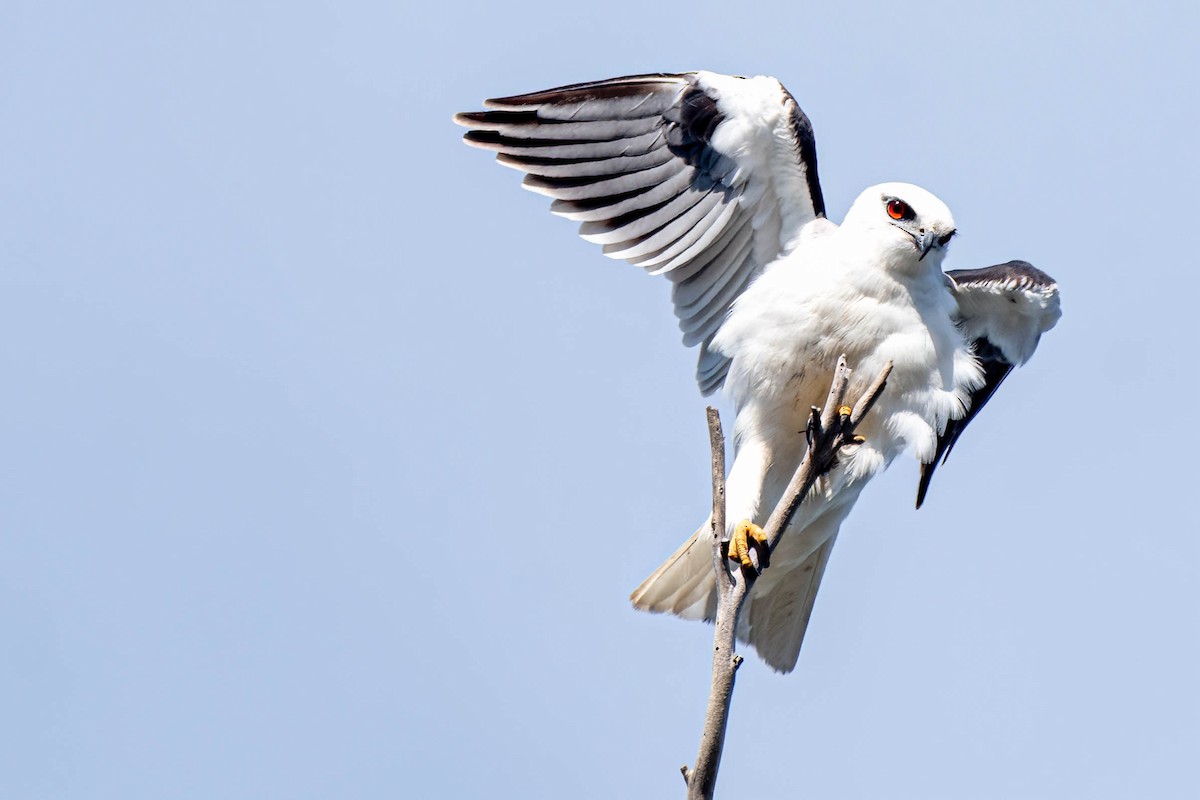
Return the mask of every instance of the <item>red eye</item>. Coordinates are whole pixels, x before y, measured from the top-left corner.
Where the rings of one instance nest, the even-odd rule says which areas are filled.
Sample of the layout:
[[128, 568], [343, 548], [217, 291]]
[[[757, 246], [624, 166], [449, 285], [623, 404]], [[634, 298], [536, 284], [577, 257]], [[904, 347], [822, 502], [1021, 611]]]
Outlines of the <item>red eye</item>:
[[887, 212], [890, 217], [895, 220], [909, 220], [914, 219], [915, 215], [911, 208], [901, 200], [893, 198], [888, 201], [886, 207]]

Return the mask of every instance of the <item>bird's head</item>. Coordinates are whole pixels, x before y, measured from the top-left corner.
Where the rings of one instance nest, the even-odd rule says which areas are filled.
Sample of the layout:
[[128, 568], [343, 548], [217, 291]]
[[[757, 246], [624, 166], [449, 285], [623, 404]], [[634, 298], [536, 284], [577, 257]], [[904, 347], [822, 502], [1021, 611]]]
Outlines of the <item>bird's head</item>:
[[887, 266], [907, 271], [917, 269], [917, 264], [939, 270], [948, 245], [956, 231], [951, 211], [940, 199], [918, 186], [904, 183], [883, 183], [869, 188], [861, 193], [847, 214], [843, 225], [869, 237], [874, 245], [883, 249]]

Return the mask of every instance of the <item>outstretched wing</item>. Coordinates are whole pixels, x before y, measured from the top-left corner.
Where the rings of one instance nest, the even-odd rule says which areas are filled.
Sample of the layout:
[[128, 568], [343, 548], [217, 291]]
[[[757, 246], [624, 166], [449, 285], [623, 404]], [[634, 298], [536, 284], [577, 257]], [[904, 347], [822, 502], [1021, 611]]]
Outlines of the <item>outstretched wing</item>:
[[928, 463], [922, 464], [916, 506], [921, 507], [938, 464], [943, 463], [966, 427], [977, 415], [1015, 366], [1025, 363], [1032, 355], [1042, 335], [1056, 324], [1061, 314], [1058, 286], [1053, 279], [1027, 262], [1015, 261], [975, 270], [959, 270], [947, 272], [950, 288], [959, 304], [959, 326], [966, 340], [971, 343], [984, 371], [985, 383], [971, 394], [969, 411], [962, 419], [950, 421], [939, 438], [934, 458]]
[[605, 254], [666, 276], [673, 284], [672, 299], [686, 345], [702, 345], [696, 379], [705, 395], [722, 386], [729, 360], [708, 349], [732, 302], [763, 268], [788, 250], [803, 226], [824, 213], [811, 124], [786, 89], [773, 77], [739, 78], [706, 72], [630, 76], [486, 101], [490, 111], [456, 114], [455, 122], [473, 129], [464, 136], [468, 144], [498, 152], [497, 161], [525, 172], [524, 187], [554, 198], [551, 212], [581, 222], [580, 236], [602, 246]]

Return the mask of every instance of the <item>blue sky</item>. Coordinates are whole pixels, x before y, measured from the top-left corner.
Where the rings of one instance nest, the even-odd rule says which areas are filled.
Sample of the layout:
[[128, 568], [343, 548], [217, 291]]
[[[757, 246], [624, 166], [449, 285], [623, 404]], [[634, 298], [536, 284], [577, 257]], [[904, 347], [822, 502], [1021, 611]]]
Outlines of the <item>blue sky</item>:
[[751, 658], [740, 676], [719, 788], [725, 796], [976, 798], [1183, 796], [1199, 783], [1200, 725], [1196, 430], [1181, 414], [1197, 393], [1194, 350], [1197, 10], [1181, 4], [826, 4], [662, 5], [271, 3], [7, 3], [0, 29], [0, 614], [0, 797], [17, 798], [665, 797], [683, 792], [677, 768], [694, 757], [707, 685], [711, 628], [630, 611], [626, 594], [705, 517], [708, 476], [704, 413], [662, 282], [603, 258], [485, 154], [463, 147], [449, 117], [490, 97], [633, 72], [697, 69], [780, 77], [813, 120], [829, 214], [838, 220], [862, 187], [888, 179], [920, 183], [949, 203], [959, 228], [948, 269], [1026, 258], [1061, 282], [1065, 317], [962, 439], [920, 513], [912, 511], [917, 466], [901, 459], [865, 492], [832, 557], [797, 672], [779, 677]]

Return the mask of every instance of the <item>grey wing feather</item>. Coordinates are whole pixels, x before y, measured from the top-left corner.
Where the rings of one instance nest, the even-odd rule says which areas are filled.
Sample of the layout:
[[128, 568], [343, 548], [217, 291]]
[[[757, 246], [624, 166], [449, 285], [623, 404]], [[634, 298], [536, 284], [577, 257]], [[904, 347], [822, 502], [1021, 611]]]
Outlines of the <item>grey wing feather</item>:
[[728, 370], [728, 359], [708, 347], [735, 299], [769, 262], [778, 258], [803, 225], [824, 214], [811, 125], [789, 93], [773, 78], [744, 79], [703, 73], [636, 75], [486, 101], [489, 111], [457, 114], [454, 121], [472, 129], [464, 136], [468, 144], [495, 151], [499, 162], [526, 172], [525, 187], [553, 198], [552, 212], [581, 223], [580, 236], [603, 247], [605, 253], [667, 277], [673, 284], [672, 298], [686, 345], [702, 345], [696, 377], [705, 395], [720, 387]]
[[1057, 283], [1048, 275], [1027, 262], [1015, 260], [981, 269], [951, 271], [947, 273], [949, 285], [959, 304], [959, 326], [981, 364], [984, 374], [984, 384], [972, 392], [966, 416], [958, 420], [951, 420], [939, 436], [934, 456], [930, 462], [922, 464], [916, 503], [918, 509], [923, 504], [937, 466], [945, 461], [966, 427], [978, 414], [1015, 367], [1024, 363], [1033, 355], [1042, 334], [1054, 327], [1062, 313]]

